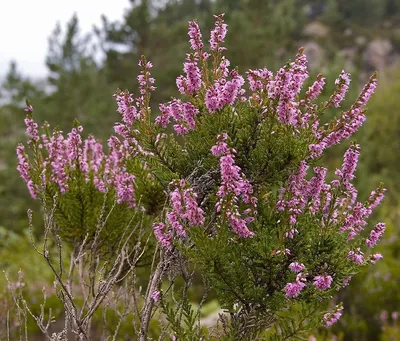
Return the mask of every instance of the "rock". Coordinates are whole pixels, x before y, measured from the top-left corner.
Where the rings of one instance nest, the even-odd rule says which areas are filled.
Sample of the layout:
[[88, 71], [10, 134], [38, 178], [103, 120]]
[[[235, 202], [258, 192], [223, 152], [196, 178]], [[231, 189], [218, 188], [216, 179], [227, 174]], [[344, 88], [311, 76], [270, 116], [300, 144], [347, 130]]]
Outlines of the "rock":
[[391, 42], [387, 39], [375, 39], [368, 44], [364, 52], [362, 57], [363, 67], [366, 71], [382, 70], [390, 64], [390, 55], [392, 51], [393, 47]]
[[345, 29], [343, 33], [345, 35], [343, 36], [350, 37], [353, 33], [353, 32], [351, 28], [349, 27]]
[[321, 68], [322, 63], [324, 59], [325, 55], [323, 48], [318, 44], [315, 42], [311, 41], [304, 44], [304, 52], [306, 55], [308, 60], [308, 64], [310, 69], [317, 69]]
[[306, 36], [316, 38], [325, 38], [328, 36], [329, 32], [329, 28], [323, 24], [319, 22], [315, 21], [310, 23], [304, 28], [303, 33]]
[[357, 36], [355, 39], [355, 43], [359, 46], [364, 46], [367, 42], [367, 38], [364, 36]]

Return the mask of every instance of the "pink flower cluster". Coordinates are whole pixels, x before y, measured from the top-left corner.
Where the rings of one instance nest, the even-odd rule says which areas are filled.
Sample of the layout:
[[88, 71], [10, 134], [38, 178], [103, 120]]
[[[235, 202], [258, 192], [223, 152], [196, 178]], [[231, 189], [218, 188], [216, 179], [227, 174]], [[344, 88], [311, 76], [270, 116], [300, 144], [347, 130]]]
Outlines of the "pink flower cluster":
[[247, 77], [249, 84], [250, 89], [253, 91], [259, 91], [262, 93], [266, 89], [269, 82], [273, 77], [273, 73], [266, 68], [262, 68], [264, 69], [251, 70], [251, 69], [246, 72]]
[[157, 290], [153, 292], [151, 296], [151, 298], [152, 298], [154, 302], [158, 302], [158, 301], [160, 297], [160, 291]]
[[371, 231], [369, 236], [367, 240], [366, 241], [366, 245], [370, 247], [374, 247], [377, 243], [385, 231], [386, 225], [383, 223], [378, 223], [372, 231]]
[[281, 68], [277, 73], [274, 79], [267, 84], [268, 96], [272, 99], [279, 99], [277, 110], [278, 119], [283, 123], [289, 124], [297, 127], [305, 124], [304, 119], [308, 120], [308, 116], [302, 117], [302, 113], [299, 108], [299, 103], [295, 101], [296, 96], [298, 95], [305, 81], [309, 76], [307, 68], [307, 59], [301, 48], [299, 52], [296, 56], [295, 60], [287, 66]]
[[137, 79], [139, 83], [139, 91], [142, 96], [144, 96], [156, 90], [156, 88], [153, 84], [155, 83], [155, 80], [151, 75], [149, 70], [153, 67], [153, 65], [150, 61], [146, 61], [144, 57], [142, 57], [138, 64], [142, 69], [140, 73], [137, 77]]
[[189, 42], [190, 42], [192, 50], [201, 53], [199, 52], [203, 49], [204, 45], [202, 41], [202, 36], [198, 23], [195, 21], [189, 21], [189, 29], [188, 34], [190, 38]]
[[[342, 116], [331, 123], [328, 128], [322, 128], [315, 133], [315, 134], [319, 142], [310, 144], [309, 148], [312, 158], [317, 158], [321, 156], [324, 150], [347, 139], [356, 132], [366, 119], [364, 112], [364, 107], [367, 103], [375, 89], [377, 84], [376, 75], [373, 75], [364, 87], [355, 103], [347, 111], [343, 112]], [[342, 84], [341, 91], [334, 94], [332, 100], [339, 105], [340, 103], [339, 99], [344, 96], [343, 89], [345, 88], [344, 84], [348, 81], [341, 80], [338, 84]], [[342, 75], [342, 79], [347, 79], [347, 76]]]
[[157, 240], [161, 245], [163, 247], [169, 250], [172, 250], [172, 238], [173, 236], [171, 231], [167, 228], [166, 224], [165, 224], [161, 222], [157, 223], [153, 223], [153, 226], [154, 234]]
[[[234, 151], [229, 148], [226, 142], [228, 138], [228, 134], [223, 134], [217, 136], [218, 142], [211, 149], [212, 155], [220, 157], [221, 184], [217, 192], [217, 196], [221, 199], [216, 203], [217, 212], [221, 212], [225, 215], [232, 230], [241, 237], [251, 237], [255, 234], [248, 229], [247, 224], [255, 221], [253, 216], [256, 212], [256, 207], [257, 201], [256, 197], [252, 196], [253, 188], [249, 181], [245, 179], [241, 171], [240, 167], [235, 164], [235, 158]], [[239, 208], [239, 200], [251, 207], [240, 213]]]
[[296, 281], [292, 283], [287, 283], [284, 289], [285, 290], [285, 294], [287, 298], [294, 298], [300, 295], [301, 291], [306, 287], [306, 280], [305, 276], [301, 273], [299, 273], [296, 277]]
[[243, 96], [245, 90], [241, 88], [244, 84], [244, 80], [242, 76], [238, 74], [237, 70], [232, 70], [229, 74], [232, 80], [227, 80], [223, 74], [221, 78], [217, 79], [211, 87], [207, 89], [205, 100], [205, 104], [209, 112], [213, 113], [224, 108], [227, 105], [231, 105], [237, 100], [239, 96]]
[[370, 257], [370, 260], [371, 264], [375, 264], [376, 262], [377, 261], [381, 259], [383, 259], [383, 255], [379, 253], [374, 253], [376, 254], [372, 254]]
[[323, 74], [318, 74], [317, 76], [317, 80], [310, 86], [306, 93], [306, 100], [310, 102], [314, 100], [321, 94], [323, 89], [325, 85], [326, 80], [325, 79], [322, 75]]
[[[276, 205], [278, 210], [289, 214], [288, 223], [288, 232], [287, 236], [293, 238], [293, 230], [297, 220], [298, 215], [308, 212], [312, 215], [321, 214], [323, 226], [339, 226], [338, 231], [341, 232], [347, 231], [349, 240], [355, 238], [367, 224], [367, 219], [383, 198], [385, 190], [380, 188], [372, 192], [368, 204], [357, 202], [357, 190], [350, 182], [354, 177], [359, 155], [359, 146], [353, 145], [345, 153], [342, 169], [335, 171], [341, 180], [334, 180], [329, 184], [325, 183], [327, 169], [320, 167], [314, 168], [315, 176], [308, 181], [306, 177], [308, 166], [305, 160], [301, 162], [297, 173], [290, 176], [287, 188], [282, 188], [280, 192], [280, 198]], [[336, 198], [333, 203], [333, 198]]]
[[357, 249], [353, 251], [349, 251], [347, 258], [348, 258], [354, 262], [355, 264], [359, 265], [363, 263], [364, 261], [364, 254], [361, 250], [361, 248], [357, 248]]
[[350, 74], [346, 73], [343, 69], [341, 73], [339, 76], [335, 81], [335, 83], [337, 87], [334, 93], [331, 97], [330, 100], [336, 108], [339, 107], [341, 102], [343, 101], [346, 94], [349, 88], [349, 85], [351, 81], [350, 76]]
[[[239, 99], [242, 101], [248, 100], [244, 97], [245, 90], [242, 88], [245, 82], [243, 78], [236, 69], [229, 71], [230, 61], [218, 53], [226, 49], [219, 45], [224, 41], [227, 31], [227, 25], [223, 23], [223, 15], [215, 16], [216, 20], [215, 27], [211, 33], [211, 50], [215, 52], [214, 59], [215, 67], [213, 70], [213, 79], [209, 82], [202, 79], [202, 71], [199, 65], [206, 62], [210, 55], [206, 52], [203, 52], [202, 36], [198, 24], [194, 21], [189, 21], [189, 29], [188, 33], [190, 40], [191, 49], [195, 51], [194, 54], [188, 54], [184, 66], [185, 75], [179, 76], [176, 80], [177, 87], [180, 93], [197, 98], [199, 92], [205, 91], [205, 105], [208, 111], [212, 113], [222, 109], [227, 105], [231, 105]], [[194, 107], [191, 103], [182, 103], [180, 100], [175, 99], [165, 104], [160, 105], [161, 114], [156, 119], [156, 123], [165, 128], [169, 122], [171, 118], [177, 123], [173, 127], [178, 134], [185, 134], [194, 129], [195, 125], [195, 121], [194, 116], [198, 113], [198, 109]], [[189, 109], [187, 114], [184, 109]]]
[[313, 285], [319, 289], [320, 290], [326, 290], [330, 288], [333, 281], [333, 278], [329, 275], [321, 275], [314, 277]]
[[207, 59], [209, 55], [205, 52], [202, 52], [204, 45], [202, 41], [202, 35], [199, 27], [196, 21], [189, 21], [189, 28], [188, 32], [191, 49], [195, 51], [194, 54], [187, 54], [186, 60], [184, 64], [184, 68], [185, 76], [180, 76], [176, 79], [176, 83], [179, 91], [182, 94], [186, 94], [190, 96], [194, 96], [203, 86], [203, 82], [199, 65], [202, 61]]
[[294, 262], [289, 265], [289, 269], [293, 272], [297, 273], [303, 271], [305, 268], [304, 264], [295, 262]]
[[[61, 193], [68, 191], [70, 184], [75, 178], [74, 172], [78, 171], [82, 171], [85, 176], [85, 182], [93, 181], [94, 186], [101, 192], [105, 192], [107, 188], [111, 188], [115, 189], [116, 199], [118, 203], [126, 203], [131, 207], [135, 207], [134, 183], [135, 177], [126, 170], [125, 163], [125, 158], [133, 152], [126, 142], [125, 146], [116, 136], [109, 139], [109, 153], [108, 155], [103, 152], [101, 142], [96, 140], [91, 136], [84, 140], [81, 138], [82, 127], [73, 128], [65, 138], [61, 131], [54, 130], [52, 135], [42, 134], [39, 140], [35, 141], [39, 146], [42, 161], [40, 165], [41, 169], [35, 169], [35, 173], [40, 175], [40, 183], [34, 184], [32, 178], [33, 170], [25, 153], [23, 145], [17, 146], [17, 154], [19, 162], [17, 168], [27, 185], [32, 197], [37, 199], [37, 190], [51, 182], [57, 184]], [[27, 124], [32, 125], [31, 119]]]
[[134, 104], [135, 100], [134, 101], [133, 95], [128, 92], [117, 91], [114, 97], [117, 103], [118, 107], [117, 111], [121, 114], [122, 121], [125, 125], [129, 127], [133, 125], [134, 121], [140, 119], [140, 114]]
[[161, 114], [156, 118], [156, 123], [165, 129], [172, 118], [176, 122], [174, 125], [174, 129], [179, 135], [186, 134], [195, 128], [195, 116], [200, 112], [192, 103], [188, 102], [183, 102], [179, 99], [175, 99], [167, 103], [160, 105], [160, 110]]
[[[327, 211], [330, 204], [331, 195], [328, 195], [330, 188], [329, 184], [325, 184], [325, 180], [327, 169], [322, 167], [317, 167], [313, 169], [317, 175], [308, 181], [305, 179], [308, 167], [306, 162], [302, 160], [297, 174], [294, 174], [289, 177], [289, 184], [288, 188], [282, 188], [280, 192], [280, 199], [277, 203], [276, 208], [281, 211], [289, 212], [289, 229], [291, 230], [296, 223], [298, 215], [304, 213], [307, 208], [313, 215], [320, 211]], [[294, 237], [289, 234], [290, 237]]]
[[324, 314], [323, 318], [324, 324], [325, 322], [326, 327], [330, 327], [334, 324], [341, 318], [343, 310], [343, 307], [338, 305], [339, 306], [336, 306], [334, 311], [329, 313]]
[[335, 174], [339, 177], [344, 184], [347, 184], [356, 177], [354, 174], [357, 167], [359, 157], [360, 153], [359, 151], [361, 146], [357, 145], [352, 145], [345, 153], [343, 162], [341, 170], [336, 170]]
[[30, 175], [30, 171], [31, 169], [30, 165], [28, 161], [28, 158], [24, 151], [25, 149], [23, 145], [18, 145], [16, 149], [17, 156], [18, 160], [17, 170], [19, 171], [21, 177], [25, 182], [27, 185], [27, 187], [32, 198], [36, 199], [37, 197], [38, 186], [34, 184], [34, 183]]
[[147, 106], [149, 105], [150, 93], [156, 90], [154, 85], [155, 79], [151, 75], [149, 70], [151, 69], [153, 65], [150, 61], [146, 61], [144, 57], [142, 57], [138, 64], [142, 69], [137, 77], [140, 95], [136, 99], [132, 94], [127, 91], [122, 91], [118, 89], [114, 96], [118, 106], [117, 110], [121, 115], [122, 122], [116, 124], [114, 128], [115, 132], [125, 138], [129, 138], [132, 132], [132, 127], [135, 121], [143, 121], [148, 115], [150, 108]]
[[29, 139], [27, 142], [28, 144], [32, 142], [32, 141], [37, 142], [38, 142], [40, 138], [39, 136], [38, 129], [38, 125], [31, 117], [27, 116], [25, 119], [26, 131], [26, 133], [29, 138]]
[[185, 63], [184, 64], [184, 71], [187, 77], [179, 76], [176, 81], [178, 89], [181, 94], [187, 94], [193, 96], [197, 91], [201, 89], [203, 83], [202, 82], [201, 73], [200, 69], [198, 65], [198, 58], [194, 56], [188, 55]]
[[[307, 282], [306, 278], [307, 274], [301, 273], [305, 268], [303, 264], [295, 263], [290, 263], [289, 269], [293, 272], [298, 272], [295, 282], [287, 283], [284, 289], [287, 298], [294, 298], [298, 296], [301, 292], [307, 286]], [[314, 277], [313, 285], [321, 291], [326, 290], [330, 288], [333, 281], [333, 278], [329, 275], [320, 275]]]
[[170, 193], [170, 202], [171, 208], [166, 215], [167, 220], [167, 224], [161, 223], [157, 223], [153, 224], [153, 227], [156, 238], [162, 246], [170, 250], [172, 249], [172, 239], [174, 235], [181, 237], [186, 237], [187, 233], [184, 227], [201, 226], [204, 224], [204, 211], [198, 206], [197, 199], [197, 195], [190, 186], [189, 187], [183, 179], [179, 181], [169, 184], [178, 186]]
[[224, 50], [225, 50], [225, 48], [220, 46], [221, 43], [223, 43], [227, 33], [227, 24], [225, 24], [223, 18], [224, 18], [224, 14], [219, 14], [221, 15], [214, 15], [215, 21], [215, 26], [214, 28], [211, 32], [211, 36], [209, 41], [210, 43], [210, 49], [213, 51], [220, 52]]

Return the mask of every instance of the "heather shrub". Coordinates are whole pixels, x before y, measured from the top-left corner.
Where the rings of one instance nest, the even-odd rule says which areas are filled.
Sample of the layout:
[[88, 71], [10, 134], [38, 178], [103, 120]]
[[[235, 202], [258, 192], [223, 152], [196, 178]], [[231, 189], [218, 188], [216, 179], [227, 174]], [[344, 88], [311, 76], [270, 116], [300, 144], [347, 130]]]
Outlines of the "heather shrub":
[[[364, 267], [381, 259], [382, 255], [371, 251], [386, 229], [383, 222], [370, 228], [366, 222], [383, 198], [385, 190], [382, 186], [372, 191], [368, 198], [359, 199], [353, 181], [360, 153], [360, 145], [347, 141], [365, 121], [365, 107], [376, 86], [376, 75], [372, 76], [352, 106], [344, 109], [329, 124], [320, 124], [321, 116], [329, 109], [341, 110], [341, 104], [349, 88], [350, 75], [342, 71], [335, 81], [335, 91], [326, 101], [317, 102], [327, 80], [320, 74], [308, 87], [307, 59], [301, 48], [293, 60], [274, 73], [267, 69], [249, 70], [242, 76], [224, 55], [227, 28], [222, 15], [218, 15], [209, 40], [210, 48], [205, 50], [199, 26], [195, 21], [188, 22], [191, 51], [186, 57], [182, 75], [175, 80], [181, 96], [160, 105], [158, 113], [151, 113], [151, 93], [157, 90], [151, 72], [152, 64], [143, 57], [139, 62], [140, 67], [138, 96], [119, 89], [114, 96], [122, 119], [114, 127], [115, 134], [108, 139], [106, 147], [92, 136], [85, 137], [79, 122], [67, 135], [45, 123], [42, 133], [33, 117], [33, 107], [28, 102], [26, 119], [27, 145], [17, 146], [18, 169], [32, 197], [42, 202], [45, 224], [44, 248], [34, 247], [54, 272], [58, 295], [63, 303], [66, 315], [64, 330], [55, 336], [50, 335], [42, 319], [37, 319], [48, 339], [67, 339], [69, 331], [78, 340], [91, 340], [92, 322], [97, 311], [118, 310], [119, 322], [109, 322], [116, 329], [107, 336], [118, 339], [124, 320], [132, 324], [130, 338], [169, 340], [285, 340], [298, 338], [321, 325], [329, 327], [340, 318], [344, 306], [331, 298], [348, 284], [352, 277]], [[320, 161], [326, 150], [341, 143], [348, 144], [340, 170], [327, 170]], [[201, 323], [201, 310], [209, 295], [216, 297], [223, 311], [212, 328]], [[159, 327], [149, 333], [149, 325], [158, 321]]]

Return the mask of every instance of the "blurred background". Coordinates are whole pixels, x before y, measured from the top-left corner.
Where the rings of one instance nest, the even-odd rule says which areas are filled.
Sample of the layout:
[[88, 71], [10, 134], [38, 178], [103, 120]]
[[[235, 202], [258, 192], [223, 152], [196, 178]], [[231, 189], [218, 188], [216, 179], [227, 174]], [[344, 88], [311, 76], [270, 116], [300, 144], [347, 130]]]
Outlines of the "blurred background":
[[[29, 244], [26, 211], [29, 207], [39, 212], [39, 205], [30, 199], [27, 191], [16, 170], [15, 146], [24, 139], [24, 101], [27, 96], [35, 108], [34, 117], [40, 122], [46, 121], [65, 130], [71, 128], [74, 117], [82, 123], [86, 131], [104, 139], [112, 133], [112, 125], [118, 118], [112, 95], [117, 87], [136, 92], [137, 63], [142, 53], [154, 63], [153, 73], [158, 88], [153, 97], [154, 107], [176, 95], [175, 77], [182, 73], [182, 64], [188, 51], [187, 20], [198, 19], [205, 42], [213, 23], [213, 14], [225, 12], [229, 31], [226, 44], [232, 67], [239, 66], [239, 71], [264, 67], [275, 71], [295, 55], [299, 47], [305, 47], [312, 78], [320, 72], [327, 78], [328, 85], [323, 95], [327, 97], [334, 88], [334, 80], [343, 68], [352, 74], [352, 86], [344, 107], [354, 101], [362, 85], [374, 71], [378, 71], [379, 86], [369, 105], [366, 123], [355, 138], [362, 146], [361, 158], [356, 180], [362, 200], [383, 181], [389, 192], [375, 219], [387, 221], [387, 232], [377, 251], [383, 254], [384, 260], [354, 278], [350, 286], [334, 300], [344, 302], [345, 314], [341, 322], [329, 331], [315, 331], [314, 336], [319, 340], [400, 340], [400, 104], [400, 0], [146, 0], [80, 1], [20, 0], [15, 2], [1, 1], [0, 8], [0, 268], [15, 277], [19, 269], [23, 269], [28, 296], [35, 309], [41, 308], [35, 298], [44, 285], [51, 285], [51, 274], [47, 272]], [[332, 148], [325, 160], [332, 171], [341, 165], [344, 147]], [[5, 279], [0, 278], [0, 323], [5, 322], [8, 302]], [[56, 298], [49, 299], [55, 310], [59, 309]], [[40, 218], [37, 213], [36, 222], [40, 231]]]

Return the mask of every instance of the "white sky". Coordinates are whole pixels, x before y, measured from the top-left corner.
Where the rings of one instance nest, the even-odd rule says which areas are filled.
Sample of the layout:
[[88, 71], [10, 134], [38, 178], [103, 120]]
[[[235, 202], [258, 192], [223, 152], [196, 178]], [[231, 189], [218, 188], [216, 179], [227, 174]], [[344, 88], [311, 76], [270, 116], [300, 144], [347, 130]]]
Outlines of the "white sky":
[[72, 16], [75, 11], [78, 15], [79, 23], [82, 32], [89, 32], [95, 24], [99, 25], [101, 22], [100, 18], [103, 13], [110, 21], [122, 19], [125, 8], [129, 8], [129, 0], [7, 0], [0, 0], [0, 76], [3, 76], [8, 70], [9, 63], [12, 59], [17, 61], [19, 70], [25, 75], [33, 77], [46, 76], [45, 58], [48, 46], [48, 38], [56, 25], [57, 21], [61, 23], [63, 30], [66, 23]]

